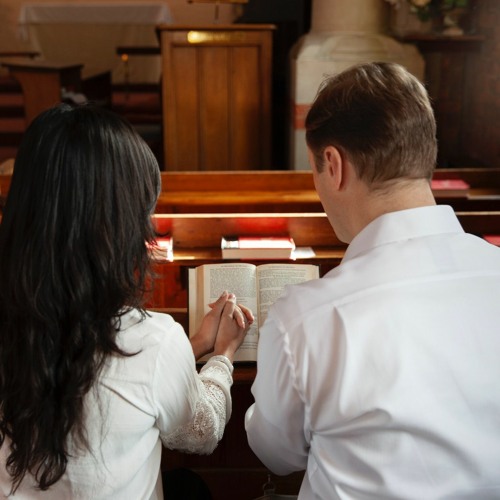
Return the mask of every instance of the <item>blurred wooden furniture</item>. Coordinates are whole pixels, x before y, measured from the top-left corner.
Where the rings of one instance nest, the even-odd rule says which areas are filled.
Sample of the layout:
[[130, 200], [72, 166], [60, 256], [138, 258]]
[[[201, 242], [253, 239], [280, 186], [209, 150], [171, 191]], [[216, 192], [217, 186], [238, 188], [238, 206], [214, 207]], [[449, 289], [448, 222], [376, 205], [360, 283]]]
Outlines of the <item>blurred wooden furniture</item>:
[[450, 168], [436, 169], [433, 176], [434, 179], [461, 179], [469, 184], [470, 188], [466, 197], [447, 198], [435, 191], [436, 201], [441, 204], [448, 204], [452, 206], [455, 211], [496, 211], [500, 210], [500, 168], [484, 168], [471, 167], [467, 168]]
[[23, 93], [26, 120], [28, 124], [42, 111], [60, 102], [62, 98], [62, 88], [72, 89], [75, 92], [81, 92], [81, 74], [82, 64], [64, 64], [28, 59], [10, 59], [2, 62], [2, 65], [9, 69], [10, 74], [18, 81], [21, 86]]
[[[470, 159], [468, 150], [470, 141], [469, 123], [472, 110], [476, 109], [470, 104], [473, 98], [471, 84], [476, 78], [477, 64], [472, 62], [477, 60], [486, 37], [479, 34], [470, 34], [458, 36], [452, 36], [429, 34], [416, 34], [401, 37], [400, 41], [417, 45], [425, 60], [425, 84], [433, 103], [437, 124], [437, 134], [439, 146], [438, 157], [438, 164], [444, 167], [463, 167]], [[484, 123], [486, 127], [494, 126], [494, 123]]]
[[108, 106], [111, 102], [111, 75], [109, 71], [82, 78], [83, 63], [66, 64], [38, 59], [26, 58], [9, 58], [1, 61], [1, 65], [7, 68], [12, 76], [17, 80], [22, 88], [26, 121], [27, 125], [42, 111], [49, 108], [62, 101], [67, 93], [83, 93], [89, 100]]
[[158, 27], [162, 57], [162, 90], [164, 125], [164, 158], [165, 170], [189, 171], [222, 170], [258, 170], [271, 168], [271, 69], [273, 25], [236, 25], [184, 26], [163, 25]]

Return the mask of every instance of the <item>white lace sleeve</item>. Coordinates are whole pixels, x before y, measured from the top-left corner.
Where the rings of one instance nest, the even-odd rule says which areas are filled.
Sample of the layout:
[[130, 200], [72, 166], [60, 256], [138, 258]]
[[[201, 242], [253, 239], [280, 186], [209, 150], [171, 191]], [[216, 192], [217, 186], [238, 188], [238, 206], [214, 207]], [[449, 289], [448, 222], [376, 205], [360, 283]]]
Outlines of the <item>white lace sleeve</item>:
[[232, 409], [230, 390], [232, 383], [233, 366], [226, 356], [214, 356], [209, 359], [200, 372], [198, 381], [200, 398], [196, 405], [195, 413], [192, 421], [167, 435], [161, 435], [162, 443], [168, 448], [190, 453], [209, 454], [213, 452], [223, 435], [224, 429], [230, 417]]

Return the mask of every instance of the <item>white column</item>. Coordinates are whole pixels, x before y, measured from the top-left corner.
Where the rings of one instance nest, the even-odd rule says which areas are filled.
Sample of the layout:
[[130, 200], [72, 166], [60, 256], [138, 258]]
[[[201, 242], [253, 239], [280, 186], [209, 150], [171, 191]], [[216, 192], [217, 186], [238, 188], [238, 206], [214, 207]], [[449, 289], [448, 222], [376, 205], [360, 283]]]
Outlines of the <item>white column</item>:
[[355, 64], [376, 61], [390, 61], [400, 63], [416, 76], [422, 80], [424, 73], [424, 60], [414, 45], [400, 43], [386, 34], [389, 16], [389, 4], [384, 0], [313, 0], [311, 26], [311, 30], [296, 43], [290, 54], [290, 86], [292, 111], [290, 153], [290, 168], [297, 170], [309, 170], [305, 140], [304, 119], [320, 84], [326, 77], [340, 72]]

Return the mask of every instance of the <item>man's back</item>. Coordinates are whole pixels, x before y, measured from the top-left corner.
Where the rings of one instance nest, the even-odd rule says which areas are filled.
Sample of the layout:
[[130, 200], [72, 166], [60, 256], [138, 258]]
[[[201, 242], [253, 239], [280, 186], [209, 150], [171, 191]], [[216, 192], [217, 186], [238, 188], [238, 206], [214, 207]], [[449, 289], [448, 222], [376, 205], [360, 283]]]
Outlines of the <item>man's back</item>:
[[[261, 335], [259, 372], [253, 390], [259, 404], [257, 415], [248, 419], [249, 442], [260, 457], [267, 454], [258, 421], [284, 422], [271, 446], [282, 440], [282, 457], [278, 451], [264, 463], [283, 472], [308, 467], [301, 493], [304, 498], [349, 498], [500, 498], [500, 393], [495, 386], [500, 378], [500, 347], [500, 250], [462, 231], [449, 207], [426, 207], [387, 214], [374, 221], [353, 240], [342, 264], [320, 280], [290, 289], [288, 295], [275, 306]], [[271, 379], [270, 362], [283, 366], [282, 383]], [[302, 424], [303, 449], [293, 458], [289, 451], [299, 449], [295, 436]], [[275, 356], [277, 343], [283, 347], [278, 359], [266, 360], [267, 350]]]

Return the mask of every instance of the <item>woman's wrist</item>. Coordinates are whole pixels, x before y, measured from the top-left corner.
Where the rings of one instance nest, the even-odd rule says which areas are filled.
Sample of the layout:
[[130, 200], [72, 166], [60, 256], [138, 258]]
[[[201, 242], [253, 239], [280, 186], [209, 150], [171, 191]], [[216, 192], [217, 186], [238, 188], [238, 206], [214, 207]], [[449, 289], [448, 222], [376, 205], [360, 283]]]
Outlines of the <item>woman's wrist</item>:
[[231, 363], [233, 362], [235, 351], [234, 349], [227, 347], [223, 348], [216, 346], [213, 352], [213, 356], [223, 356], [229, 359]]
[[222, 352], [213, 353], [213, 356], [222, 356], [226, 358], [232, 363], [233, 363], [234, 353], [225, 351], [220, 351]]
[[197, 360], [199, 359], [210, 352], [211, 352], [204, 341], [201, 339], [199, 335], [195, 335], [195, 336], [190, 338], [190, 341], [194, 355], [195, 359]]

